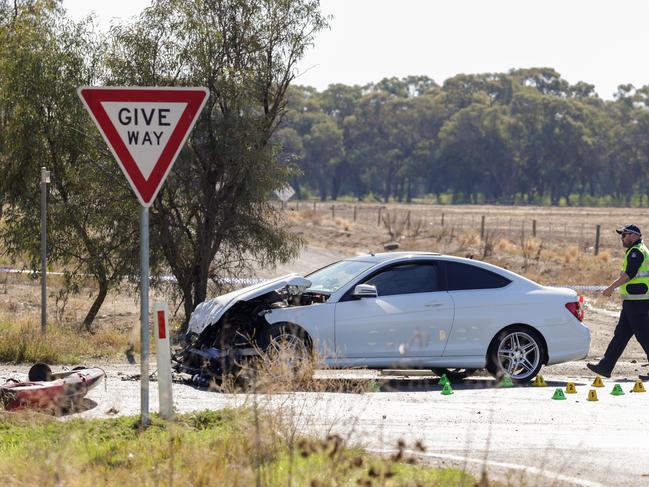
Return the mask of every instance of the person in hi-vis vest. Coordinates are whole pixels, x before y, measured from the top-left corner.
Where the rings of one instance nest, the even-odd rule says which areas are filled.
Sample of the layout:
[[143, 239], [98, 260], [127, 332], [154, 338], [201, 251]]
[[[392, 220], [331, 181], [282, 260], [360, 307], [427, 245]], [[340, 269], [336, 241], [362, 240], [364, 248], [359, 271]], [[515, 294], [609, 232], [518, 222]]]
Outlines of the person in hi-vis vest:
[[649, 359], [649, 250], [642, 240], [641, 232], [638, 226], [630, 224], [615, 230], [621, 237], [622, 243], [626, 250], [622, 265], [620, 276], [601, 293], [609, 297], [618, 286], [622, 300], [622, 308], [619, 319], [612, 338], [603, 357], [597, 364], [588, 363], [587, 367], [592, 371], [602, 376], [609, 377], [630, 339], [634, 334]]

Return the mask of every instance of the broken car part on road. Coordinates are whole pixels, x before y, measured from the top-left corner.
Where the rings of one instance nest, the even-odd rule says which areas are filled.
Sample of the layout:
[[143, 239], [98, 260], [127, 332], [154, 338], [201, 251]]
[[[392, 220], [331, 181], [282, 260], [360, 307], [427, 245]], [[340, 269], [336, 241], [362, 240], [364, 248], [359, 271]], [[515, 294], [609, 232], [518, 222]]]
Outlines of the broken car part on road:
[[27, 409], [49, 410], [57, 414], [69, 412], [85, 397], [89, 390], [95, 387], [105, 375], [104, 371], [99, 368], [92, 368], [78, 367], [70, 371], [52, 373], [50, 367], [43, 363], [37, 363], [29, 370], [28, 381], [18, 381], [10, 379], [0, 387], [0, 400], [6, 410]]

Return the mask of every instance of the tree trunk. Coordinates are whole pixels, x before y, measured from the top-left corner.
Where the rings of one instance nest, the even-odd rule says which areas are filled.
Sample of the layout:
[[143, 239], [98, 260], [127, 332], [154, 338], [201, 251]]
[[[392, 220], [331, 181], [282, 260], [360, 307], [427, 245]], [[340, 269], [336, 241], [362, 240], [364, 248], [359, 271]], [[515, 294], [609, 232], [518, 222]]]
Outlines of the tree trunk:
[[331, 190], [331, 197], [335, 201], [340, 193], [340, 190], [345, 179], [347, 171], [347, 166], [345, 162], [342, 162], [336, 166], [332, 179]]
[[181, 284], [181, 288], [184, 300], [184, 312], [185, 318], [181, 326], [181, 333], [184, 335], [187, 331], [189, 320], [194, 308], [192, 296], [192, 289], [191, 282]]
[[299, 180], [299, 178], [293, 178], [292, 185], [295, 191], [295, 195], [297, 200], [302, 200], [302, 196], [301, 187]]
[[89, 332], [93, 332], [91, 328], [93, 322], [107, 295], [108, 289], [108, 280], [99, 280], [99, 292], [86, 316], [81, 326]]
[[325, 181], [324, 183], [324, 178], [321, 177], [318, 185], [319, 187], [320, 201], [325, 201], [327, 197], [327, 189]]
[[209, 264], [204, 256], [202, 264], [197, 264], [194, 269], [193, 284], [193, 295], [192, 312], [197, 305], [206, 300]]

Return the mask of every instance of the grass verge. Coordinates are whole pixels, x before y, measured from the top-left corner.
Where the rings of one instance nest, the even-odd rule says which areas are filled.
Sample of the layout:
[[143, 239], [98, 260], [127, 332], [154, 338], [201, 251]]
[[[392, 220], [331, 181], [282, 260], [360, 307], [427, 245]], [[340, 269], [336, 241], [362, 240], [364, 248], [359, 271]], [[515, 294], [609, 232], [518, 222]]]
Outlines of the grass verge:
[[40, 325], [30, 320], [22, 320], [15, 322], [0, 319], [0, 362], [22, 363], [39, 362], [44, 362], [52, 364], [78, 364], [88, 359], [113, 357], [122, 354], [127, 349], [129, 341], [129, 333], [103, 328], [94, 333], [79, 331], [78, 327], [64, 324], [49, 326], [45, 338], [40, 334]]
[[277, 419], [269, 414], [249, 409], [227, 409], [218, 411], [207, 411], [179, 416], [173, 421], [165, 422], [154, 417], [149, 428], [141, 430], [138, 417], [124, 417], [106, 420], [80, 420], [60, 421], [38, 414], [4, 414], [0, 416], [0, 484], [5, 486], [20, 485], [63, 485], [70, 486], [103, 485], [109, 486], [144, 485], [295, 486], [338, 486], [379, 485], [383, 486], [422, 485], [431, 486], [452, 485], [456, 486], [475, 485], [475, 478], [457, 469], [423, 467], [403, 453], [390, 458], [379, 458], [345, 446], [340, 436], [332, 435], [323, 440], [283, 435]]

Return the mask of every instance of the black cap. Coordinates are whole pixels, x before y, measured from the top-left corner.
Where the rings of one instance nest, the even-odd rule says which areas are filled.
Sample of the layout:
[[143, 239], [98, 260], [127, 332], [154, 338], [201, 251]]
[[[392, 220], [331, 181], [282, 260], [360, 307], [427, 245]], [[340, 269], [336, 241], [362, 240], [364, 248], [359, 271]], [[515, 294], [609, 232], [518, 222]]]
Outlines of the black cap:
[[641, 236], [641, 232], [638, 226], [631, 224], [627, 224], [629, 225], [624, 225], [623, 227], [616, 229], [617, 234], [630, 233], [635, 234]]

